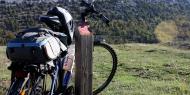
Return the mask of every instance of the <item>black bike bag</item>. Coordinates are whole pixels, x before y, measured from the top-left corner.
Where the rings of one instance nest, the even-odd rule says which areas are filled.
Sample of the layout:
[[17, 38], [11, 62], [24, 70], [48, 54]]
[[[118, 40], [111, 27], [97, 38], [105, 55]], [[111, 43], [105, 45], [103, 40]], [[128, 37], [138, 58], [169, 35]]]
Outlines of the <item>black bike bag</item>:
[[21, 62], [42, 63], [47, 62], [55, 59], [60, 55], [62, 51], [66, 51], [67, 50], [66, 45], [65, 45], [56, 37], [51, 34], [47, 29], [40, 28], [36, 28], [34, 29], [30, 29], [30, 30], [18, 33], [17, 37], [14, 39], [8, 42], [7, 49], [6, 48], [7, 56], [11, 61], [17, 62]]

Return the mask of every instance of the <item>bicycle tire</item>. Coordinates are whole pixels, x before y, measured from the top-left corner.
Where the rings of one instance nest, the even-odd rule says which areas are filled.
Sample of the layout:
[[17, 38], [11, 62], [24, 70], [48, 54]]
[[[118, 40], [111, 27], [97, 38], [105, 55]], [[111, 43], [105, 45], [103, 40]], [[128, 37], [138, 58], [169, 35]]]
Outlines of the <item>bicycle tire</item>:
[[106, 80], [104, 81], [106, 82], [104, 82], [98, 87], [94, 90], [93, 91], [93, 95], [96, 95], [102, 91], [109, 85], [113, 78], [116, 72], [117, 68], [118, 61], [116, 53], [112, 47], [106, 43], [104, 42], [95, 42], [94, 45], [94, 47], [98, 47], [96, 46], [101, 47], [105, 49], [111, 54], [112, 60], [112, 66], [111, 71]]
[[42, 86], [40, 80], [41, 82], [41, 78], [38, 83], [35, 79], [31, 79], [28, 75], [28, 78], [24, 78], [14, 79], [16, 80], [12, 82], [8, 91], [6, 95], [22, 95], [24, 94], [20, 94], [22, 93], [22, 90], [25, 94], [24, 95], [43, 95], [43, 91]]

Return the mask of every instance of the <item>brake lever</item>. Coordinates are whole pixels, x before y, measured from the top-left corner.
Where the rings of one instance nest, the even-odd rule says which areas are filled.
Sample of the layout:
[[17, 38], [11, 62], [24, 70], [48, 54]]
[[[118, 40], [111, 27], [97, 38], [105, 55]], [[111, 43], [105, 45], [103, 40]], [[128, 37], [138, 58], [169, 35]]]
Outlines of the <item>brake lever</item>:
[[104, 23], [109, 26], [109, 24], [110, 20], [105, 16], [102, 14], [101, 15], [100, 13], [99, 18], [101, 18]]
[[105, 22], [109, 27], [109, 24], [110, 20], [105, 16], [103, 14], [102, 18], [103, 22]]

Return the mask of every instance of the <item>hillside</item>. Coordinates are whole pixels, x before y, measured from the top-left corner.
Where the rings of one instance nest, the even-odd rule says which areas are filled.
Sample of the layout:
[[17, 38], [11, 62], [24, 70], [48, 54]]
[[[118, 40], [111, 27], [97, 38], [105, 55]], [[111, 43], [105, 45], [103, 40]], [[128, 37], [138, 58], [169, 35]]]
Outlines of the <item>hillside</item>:
[[[164, 22], [173, 22], [176, 27], [177, 34], [169, 40], [169, 42], [184, 41], [188, 41], [190, 36], [190, 0], [132, 0], [98, 0], [95, 4], [98, 10], [102, 12], [112, 20], [109, 27], [105, 25], [100, 21], [94, 20], [90, 20], [91, 22], [92, 30], [101, 35], [106, 35], [110, 36], [106, 39], [113, 43], [136, 42], [147, 43], [168, 42], [168, 40], [165, 41], [161, 38], [157, 37], [160, 33], [167, 37], [163, 31], [157, 32], [155, 33], [156, 28], [160, 24]], [[41, 26], [37, 20], [40, 15], [44, 15], [50, 8], [57, 5], [65, 8], [69, 10], [72, 14], [76, 21], [79, 17], [79, 7], [78, 9], [79, 4], [76, 2], [69, 2], [59, 3], [53, 2], [51, 3], [44, 3], [28, 4], [24, 3], [14, 4], [0, 4], [0, 17], [3, 19], [0, 19], [0, 33], [1, 37], [0, 39], [1, 43], [6, 43], [6, 41], [13, 37], [13, 34], [22, 30], [23, 29], [36, 26]], [[162, 30], [164, 29], [159, 29]], [[172, 36], [174, 35], [169, 35]]]

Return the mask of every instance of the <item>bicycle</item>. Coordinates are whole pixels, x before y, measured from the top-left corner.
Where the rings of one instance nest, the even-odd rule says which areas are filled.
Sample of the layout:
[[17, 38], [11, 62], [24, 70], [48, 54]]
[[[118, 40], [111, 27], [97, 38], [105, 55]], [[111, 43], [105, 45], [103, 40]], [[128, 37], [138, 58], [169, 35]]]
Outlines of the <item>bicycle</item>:
[[[14, 63], [14, 61], [8, 69], [12, 71], [11, 80], [11, 84], [8, 91], [5, 95], [74, 95], [74, 87], [69, 85], [72, 75], [72, 71], [65, 71], [62, 69], [63, 65], [63, 61], [66, 54], [66, 52], [63, 53], [64, 57], [61, 57], [61, 56], [54, 60], [53, 61], [54, 66], [50, 66], [50, 65], [44, 63], [40, 64], [28, 64], [24, 62]], [[99, 85], [93, 89], [93, 95], [95, 95], [99, 93], [105, 89], [109, 84], [112, 80], [116, 72], [117, 66], [117, 56], [115, 52], [111, 46], [107, 44], [102, 40], [98, 39], [95, 39], [94, 44], [94, 51], [92, 52], [96, 52], [99, 50], [95, 50], [99, 47], [100, 47], [102, 51], [103, 49], [107, 50], [103, 53], [107, 52], [107, 54], [110, 54], [111, 60], [112, 61], [107, 63], [112, 67], [109, 68], [110, 70], [106, 77], [107, 78], [100, 83], [96, 82], [101, 85]], [[95, 14], [98, 16], [96, 17], [102, 18], [104, 22], [108, 24], [109, 20], [103, 15], [97, 11], [95, 9], [93, 3], [87, 3], [83, 1], [81, 2], [82, 6], [85, 6], [85, 10], [81, 15], [81, 20], [82, 18], [81, 25], [89, 26], [88, 25], [86, 21], [86, 18], [88, 15]], [[47, 84], [48, 80], [47, 79], [48, 74], [51, 78], [50, 81], [51, 81], [49, 90], [47, 90]], [[113, 64], [111, 66], [110, 62], [111, 63]], [[60, 24], [60, 23], [61, 22], [57, 23]]]

